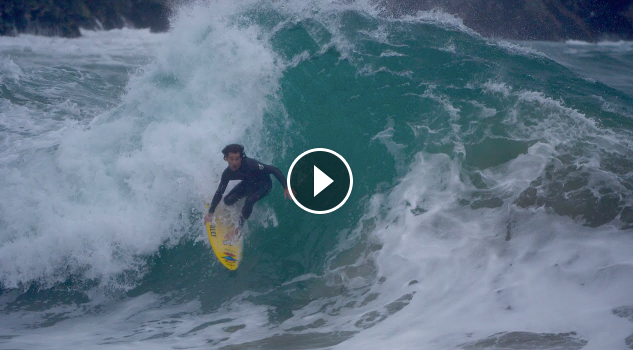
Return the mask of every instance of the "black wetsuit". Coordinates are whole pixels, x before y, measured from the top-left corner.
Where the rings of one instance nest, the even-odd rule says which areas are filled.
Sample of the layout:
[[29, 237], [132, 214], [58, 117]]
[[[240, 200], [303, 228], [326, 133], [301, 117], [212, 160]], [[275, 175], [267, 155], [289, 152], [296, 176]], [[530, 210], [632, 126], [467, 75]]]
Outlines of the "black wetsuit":
[[270, 175], [274, 175], [286, 190], [287, 186], [285, 177], [279, 169], [273, 166], [263, 164], [251, 158], [244, 157], [238, 170], [232, 171], [229, 166], [223, 172], [220, 183], [210, 206], [209, 213], [213, 213], [221, 200], [223, 195], [230, 180], [242, 180], [239, 184], [234, 187], [224, 199], [225, 205], [232, 205], [240, 199], [246, 196], [240, 219], [240, 226], [246, 221], [252, 212], [253, 206], [256, 202], [266, 196], [272, 190], [272, 183]]

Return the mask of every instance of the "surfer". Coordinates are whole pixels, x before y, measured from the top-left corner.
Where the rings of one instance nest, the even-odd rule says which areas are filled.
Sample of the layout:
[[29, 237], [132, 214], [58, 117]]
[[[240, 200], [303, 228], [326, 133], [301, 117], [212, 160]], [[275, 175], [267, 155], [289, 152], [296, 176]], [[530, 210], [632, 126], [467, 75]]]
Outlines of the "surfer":
[[[224, 199], [225, 205], [233, 205], [240, 199], [246, 197], [245, 202], [240, 216], [238, 228], [237, 227], [227, 239], [233, 238], [251, 214], [254, 204], [268, 194], [272, 188], [272, 181], [269, 175], [273, 174], [284, 188], [284, 198], [289, 198], [290, 196], [285, 177], [279, 169], [273, 166], [263, 164], [253, 159], [246, 157], [244, 151], [244, 146], [237, 144], [229, 144], [222, 151], [224, 159], [229, 164], [222, 174], [220, 183], [211, 203], [208, 213], [204, 217], [205, 224], [212, 221], [214, 211], [220, 202], [230, 180], [243, 180], [231, 190]], [[293, 189], [293, 194], [297, 194]]]

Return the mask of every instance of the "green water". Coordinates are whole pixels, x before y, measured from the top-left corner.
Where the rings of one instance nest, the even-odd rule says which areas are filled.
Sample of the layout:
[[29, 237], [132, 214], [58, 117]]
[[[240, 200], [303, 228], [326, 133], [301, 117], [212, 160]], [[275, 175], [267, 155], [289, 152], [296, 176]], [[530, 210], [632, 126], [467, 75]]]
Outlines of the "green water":
[[[118, 65], [87, 65], [64, 56], [35, 55], [40, 61], [70, 59], [75, 69], [20, 59], [20, 50], [5, 49], [1, 99], [6, 112], [2, 116], [2, 196], [15, 199], [0, 206], [0, 299], [5, 326], [0, 328], [3, 346], [28, 348], [44, 346], [51, 335], [67, 327], [87, 347], [143, 346], [281, 349], [322, 348], [366, 339], [364, 331], [415, 307], [416, 299], [461, 300], [478, 294], [450, 284], [443, 299], [425, 292], [435, 275], [394, 272], [385, 261], [402, 259], [403, 271], [424, 271], [429, 266], [406, 253], [406, 246], [428, 245], [437, 237], [450, 247], [462, 247], [460, 242], [489, 233], [487, 247], [509, 244], [502, 256], [529, 272], [534, 266], [515, 261], [513, 239], [527, 240], [522, 219], [536, 236], [551, 222], [560, 222], [561, 238], [580, 230], [605, 231], [603, 265], [623, 263], [619, 250], [633, 226], [633, 149], [631, 144], [633, 97], [597, 79], [592, 80], [538, 52], [519, 45], [480, 37], [449, 17], [392, 19], [359, 6], [285, 8], [274, 4], [256, 3], [237, 9], [199, 5], [188, 17], [177, 17], [173, 28], [155, 52], [128, 58], [147, 63], [126, 82], [129, 70]], [[247, 229], [243, 262], [235, 273], [224, 269], [215, 259], [202, 232], [202, 213], [225, 165], [219, 152], [225, 143], [244, 142], [248, 155], [286, 171], [296, 156], [310, 148], [326, 147], [344, 156], [354, 173], [354, 188], [345, 206], [328, 215], [311, 215], [285, 199], [279, 183], [256, 207]], [[533, 254], [575, 255], [553, 244], [535, 245]], [[575, 273], [594, 282], [594, 260], [582, 260]], [[51, 107], [69, 99], [81, 111], [72, 116]], [[531, 318], [526, 314], [509, 324], [507, 331], [523, 331]], [[437, 276], [456, 275], [449, 260], [435, 266]], [[466, 266], [477, 266], [488, 252], [465, 254]], [[607, 282], [628, 287], [625, 269]], [[525, 295], [551, 282], [539, 281], [525, 286]], [[585, 344], [559, 335], [568, 348], [580, 348]], [[67, 89], [69, 85], [78, 90], [69, 96], [45, 89]], [[17, 120], [32, 120], [24, 137]], [[499, 279], [512, 279], [523, 274], [506, 270]], [[14, 64], [21, 68], [20, 78], [8, 78]], [[88, 323], [103, 323], [108, 333], [103, 334]], [[403, 190], [403, 207], [392, 198]], [[615, 307], [621, 306], [623, 298], [611, 296]], [[4, 39], [18, 47], [20, 39]], [[426, 195], [414, 196], [423, 187]]]

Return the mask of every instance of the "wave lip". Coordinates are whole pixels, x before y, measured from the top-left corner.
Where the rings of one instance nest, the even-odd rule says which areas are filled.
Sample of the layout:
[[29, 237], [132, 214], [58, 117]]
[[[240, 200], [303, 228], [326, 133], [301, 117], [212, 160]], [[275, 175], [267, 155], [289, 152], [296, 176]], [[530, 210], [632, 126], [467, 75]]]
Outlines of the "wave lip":
[[[12, 201], [0, 203], [0, 274], [2, 281], [1, 333], [16, 334], [7, 344], [42, 344], [68, 329], [88, 347], [100, 342], [109, 347], [149, 344], [156, 347], [373, 348], [485, 348], [493, 345], [619, 348], [631, 335], [626, 306], [632, 304], [630, 213], [631, 123], [627, 124], [631, 102], [626, 96], [518, 45], [481, 37], [440, 14], [422, 14], [420, 18], [390, 18], [369, 2], [298, 3], [253, 1], [239, 4], [228, 2], [188, 5], [175, 15], [173, 31], [158, 39], [152, 55], [111, 98], [116, 102], [99, 113], [86, 113], [81, 100], [61, 99], [26, 106], [12, 100], [5, 105], [15, 118], [0, 119], [13, 129], [0, 131], [13, 137], [0, 165], [0, 195]], [[349, 203], [329, 217], [312, 218], [282, 199], [278, 189], [258, 204], [248, 227], [247, 258], [235, 274], [218, 268], [200, 226], [201, 212], [226, 165], [219, 150], [232, 142], [245, 142], [249, 156], [283, 167], [315, 141], [342, 151], [359, 180]], [[91, 87], [108, 86], [84, 66], [76, 68], [66, 64], [58, 69]], [[14, 59], [24, 73], [18, 80], [32, 79], [28, 65]], [[54, 124], [36, 124], [35, 112]], [[124, 65], [113, 65], [101, 69], [121, 70]]]
[[[33, 281], [46, 288], [76, 277], [99, 282], [106, 289], [130, 289], [147, 271], [147, 259], [158, 252], [161, 245], [174, 246], [188, 233], [190, 215], [192, 201], [204, 203], [201, 193], [212, 193], [211, 179], [224, 164], [218, 150], [225, 144], [249, 138], [252, 152], [256, 153], [263, 114], [276, 90], [281, 71], [274, 53], [259, 37], [258, 27], [240, 28], [228, 19], [213, 15], [212, 9], [200, 5], [197, 12], [179, 22], [168, 36], [123, 30], [117, 32], [95, 33], [76, 40], [21, 37], [5, 44], [9, 50], [26, 42], [37, 42], [35, 50], [71, 43], [65, 49], [81, 51], [86, 48], [88, 58], [92, 55], [107, 56], [118, 52], [110, 52], [110, 38], [123, 35], [121, 51], [146, 39], [159, 41], [155, 57], [131, 78], [116, 107], [89, 117], [88, 121], [62, 123], [48, 133], [37, 135], [31, 140], [16, 140], [16, 147], [26, 146], [17, 162], [1, 167], [1, 195], [12, 200], [1, 205], [2, 222], [0, 282], [4, 288], [27, 288]], [[73, 111], [73, 103], [57, 105], [64, 117]], [[48, 148], [40, 150], [41, 140], [54, 136]], [[101, 47], [91, 44], [95, 36], [103, 39]], [[24, 118], [31, 118], [30, 111], [25, 110]], [[51, 55], [61, 55], [59, 48]]]

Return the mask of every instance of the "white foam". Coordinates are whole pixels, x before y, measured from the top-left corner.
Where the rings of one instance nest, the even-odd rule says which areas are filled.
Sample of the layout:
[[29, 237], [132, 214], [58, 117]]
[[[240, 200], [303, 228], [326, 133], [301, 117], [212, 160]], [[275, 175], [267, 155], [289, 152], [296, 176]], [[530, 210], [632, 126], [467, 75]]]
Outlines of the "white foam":
[[497, 111], [495, 108], [490, 108], [481, 103], [477, 101], [467, 101], [470, 103], [480, 109], [481, 109], [480, 117], [483, 118], [488, 118], [493, 116], [496, 115]]
[[[436, 349], [452, 349], [500, 332], [562, 333], [577, 332], [579, 337], [589, 341], [587, 349], [624, 348], [623, 339], [631, 334], [630, 323], [612, 313], [612, 308], [633, 304], [633, 263], [628, 252], [633, 246], [631, 234], [609, 224], [596, 228], [582, 226], [582, 222], [558, 215], [543, 207], [518, 208], [514, 203], [523, 190], [545, 172], [546, 166], [560, 163], [569, 150], [581, 150], [579, 155], [575, 153], [576, 165], [591, 174], [586, 188], [595, 192], [605, 184], [622, 194], [630, 191], [620, 184], [618, 176], [600, 168], [601, 155], [617, 153], [630, 158], [632, 149], [626, 131], [613, 131], [601, 128], [588, 116], [541, 92], [515, 89], [505, 83], [489, 81], [481, 85], [484, 91], [500, 95], [510, 107], [508, 123], [512, 125], [513, 138], [538, 140], [523, 154], [507, 162], [478, 172], [488, 188], [483, 192], [470, 183], [458, 155], [418, 153], [408, 172], [391, 191], [374, 195], [363, 221], [373, 219], [373, 230], [368, 234], [381, 242], [382, 248], [365, 258], [375, 257], [376, 275], [387, 279], [373, 285], [367, 293], [379, 295], [369, 304], [374, 311], [356, 309], [360, 314], [349, 317], [346, 324], [355, 324], [367, 315], [374, 319], [382, 314], [370, 314], [384, 308], [400, 296], [413, 295], [412, 301], [401, 310], [336, 347], [369, 349], [430, 347]], [[462, 202], [477, 193], [493, 194], [503, 203], [495, 208], [474, 208]], [[424, 96], [440, 103], [448, 115], [455, 115], [454, 107], [430, 88]], [[398, 130], [390, 128], [383, 133], [391, 139]]]
[[456, 29], [474, 36], [479, 36], [476, 32], [464, 25], [463, 21], [461, 18], [445, 12], [439, 9], [435, 9], [427, 11], [419, 11], [412, 15], [406, 15], [398, 19], [399, 21], [412, 22], [434, 23], [452, 29]]
[[[144, 349], [172, 349], [176, 347], [205, 347], [229, 343], [239, 343], [262, 335], [261, 324], [266, 322], [269, 309], [243, 300], [222, 307], [213, 315], [201, 315], [199, 312], [202, 307], [200, 301], [192, 301], [176, 305], [165, 303], [161, 297], [153, 293], [147, 293], [131, 299], [127, 299], [115, 304], [105, 304], [101, 312], [94, 314], [87, 314], [75, 305], [55, 307], [50, 312], [64, 313], [69, 319], [47, 327], [40, 327], [26, 331], [12, 330], [11, 334], [16, 337], [10, 340], [14, 346], [25, 347], [44, 347], [52, 349], [65, 349], [76, 346], [86, 349], [127, 349], [131, 348]], [[28, 312], [22, 313], [20, 320], [4, 318], [0, 329], [7, 327], [14, 327], [21, 323], [36, 324], [44, 321], [40, 313]]]
[[501, 93], [504, 97], [508, 97], [511, 93], [512, 89], [505, 84], [506, 83], [491, 81], [490, 80], [485, 83], [481, 86], [485, 89], [484, 90], [495, 93]]
[[406, 56], [406, 55], [390, 50], [386, 50], [380, 54], [380, 57], [399, 57]]
[[[172, 33], [157, 36], [165, 44], [158, 47], [155, 60], [130, 81], [120, 106], [99, 116], [87, 126], [67, 125], [67, 129], [50, 130], [58, 133], [48, 149], [42, 150], [35, 141], [15, 140], [5, 155], [7, 162], [0, 169], [0, 196], [11, 199], [1, 204], [0, 281], [5, 288], [21, 287], [32, 281], [40, 281], [44, 287], [63, 280], [71, 274], [100, 279], [103, 285], [126, 288], [134, 284], [134, 278], [121, 282], [117, 277], [125, 271], [134, 277], [143, 272], [145, 257], [155, 253], [162, 244], [173, 244], [185, 235], [190, 208], [203, 208], [204, 201], [213, 191], [225, 164], [219, 151], [224, 144], [247, 139], [246, 146], [253, 150], [257, 149], [263, 113], [269, 104], [269, 97], [276, 92], [281, 69], [273, 52], [259, 37], [259, 29], [253, 26], [238, 27], [208, 7], [198, 6], [190, 15], [176, 18]], [[28, 41], [37, 42], [32, 48], [40, 53], [45, 49], [68, 50], [99, 55], [110, 55], [108, 43], [101, 46], [92, 44], [94, 37], [114, 35], [110, 33], [86, 33], [87, 40], [69, 41], [57, 38], [20, 37], [12, 41], [2, 40], [0, 48]], [[55, 106], [71, 116], [80, 113], [72, 102], [64, 102]], [[26, 121], [30, 120], [30, 111], [22, 109]], [[19, 159], [8, 155], [21, 154]], [[24, 153], [15, 152], [22, 146]]]
[[532, 56], [547, 57], [546, 55], [539, 51], [534, 49], [527, 45], [522, 44], [495, 38], [489, 38], [487, 40], [489, 44], [501, 47], [510, 53], [528, 56]]
[[10, 79], [15, 81], [19, 81], [21, 76], [24, 74], [19, 66], [9, 57], [0, 57], [0, 83], [7, 79]]
[[443, 106], [445, 111], [448, 113], [452, 121], [456, 121], [459, 119], [459, 115], [461, 111], [458, 107], [454, 107], [448, 97], [440, 93], [434, 91], [433, 87], [428, 88], [422, 96], [430, 99], [435, 101]]
[[620, 50], [629, 50], [633, 49], [633, 41], [627, 41], [623, 40], [615, 41], [609, 41], [589, 42], [578, 40], [566, 40], [565, 44], [569, 46], [594, 47], [595, 48], [610, 48]]
[[565, 43], [569, 45], [585, 46], [589, 46], [593, 44], [591, 43], [586, 41], [578, 40], [566, 40]]
[[[619, 135], [603, 134], [588, 117], [541, 92], [514, 89], [508, 83], [488, 81], [482, 89], [502, 97], [519, 121], [523, 105], [535, 106], [547, 116], [534, 127], [516, 126], [517, 139], [538, 139], [526, 152], [509, 162], [480, 172], [488, 187], [504, 202], [501, 207], [473, 209], [459, 202], [477, 190], [463, 173], [459, 155], [417, 153], [414, 162], [402, 171], [396, 187], [386, 192], [382, 183], [369, 200], [361, 221], [345, 238], [336, 252], [329, 252], [328, 272], [299, 276], [281, 287], [310, 281], [310, 302], [278, 326], [269, 324], [272, 307], [253, 305], [248, 298], [258, 294], [246, 292], [223, 305], [216, 313], [200, 315], [201, 305], [196, 301], [176, 306], [161, 304], [158, 296], [147, 294], [126, 301], [93, 318], [89, 316], [22, 333], [11, 345], [24, 345], [100, 347], [95, 340], [109, 341], [106, 347], [208, 347], [262, 340], [278, 334], [348, 331], [362, 332], [336, 348], [414, 348], [453, 349], [459, 344], [501, 331], [574, 332], [591, 341], [589, 348], [617, 348], [630, 332], [630, 325], [610, 313], [613, 306], [631, 305], [631, 238], [609, 226], [591, 229], [541, 208], [518, 209], [510, 203], [539, 175], [556, 154], [556, 146], [575, 135], [596, 137], [601, 148], [617, 145]], [[246, 23], [234, 26], [235, 5], [228, 1], [211, 8], [198, 4], [176, 14], [173, 29], [157, 52], [156, 60], [131, 81], [121, 106], [99, 116], [88, 127], [71, 124], [51, 127], [49, 147], [24, 144], [25, 155], [2, 164], [20, 161], [20, 166], [1, 167], [0, 195], [13, 200], [0, 206], [1, 224], [9, 228], [0, 239], [0, 281], [10, 288], [35, 279], [50, 284], [66, 277], [65, 267], [115, 286], [122, 270], [143, 273], [142, 257], [155, 253], [160, 245], [181, 239], [188, 222], [177, 215], [202, 206], [214, 189], [224, 164], [218, 150], [223, 144], [248, 138], [247, 149], [256, 149], [263, 116], [283, 69], [309, 58], [302, 53], [285, 63], [273, 54], [259, 28]], [[448, 97], [430, 87], [421, 97], [434, 100], [454, 123], [462, 111]], [[402, 145], [395, 142], [396, 128], [391, 121], [371, 139], [383, 143], [395, 158], [401, 157]], [[307, 17], [329, 6], [313, 2], [277, 2], [279, 6], [296, 7]], [[274, 214], [265, 206], [252, 217], [276, 225]], [[409, 304], [394, 314], [388, 306], [403, 296], [413, 297]], [[345, 248], [352, 262], [336, 263], [334, 256]], [[210, 321], [219, 321], [228, 314], [236, 319], [191, 331]], [[71, 115], [79, 113], [70, 101], [57, 106]], [[322, 325], [296, 332], [287, 330], [322, 320]], [[359, 5], [339, 1], [335, 6], [355, 8]], [[16, 114], [29, 115], [29, 110], [18, 106]], [[142, 340], [164, 332], [166, 338]], [[347, 44], [333, 31], [342, 48]], [[387, 278], [378, 284], [374, 276]], [[235, 331], [222, 329], [230, 325]]]
[[[581, 226], [567, 218], [554, 216], [541, 210], [522, 210], [506, 205], [499, 208], [474, 210], [459, 204], [459, 197], [473, 189], [460, 179], [460, 164], [445, 155], [432, 155], [419, 153], [409, 172], [387, 197], [382, 197], [383, 208], [390, 208], [384, 217], [379, 218], [374, 234], [384, 243], [376, 258], [379, 276], [385, 276], [387, 281], [372, 286], [372, 292], [381, 293], [374, 304], [385, 305], [401, 295], [415, 293], [410, 304], [400, 311], [336, 347], [374, 349], [389, 348], [414, 348], [424, 344], [437, 349], [447, 349], [500, 332], [525, 331], [539, 333], [578, 332], [580, 337], [591, 341], [593, 349], [611, 347], [630, 334], [630, 326], [611, 312], [612, 308], [633, 303], [629, 292], [633, 286], [633, 266], [628, 252], [633, 245], [633, 239], [624, 232], [610, 227], [594, 229]], [[510, 162], [522, 174], [502, 168], [487, 174], [499, 183], [514, 182], [513, 195], [541, 172], [549, 156], [533, 146], [530, 153]], [[418, 206], [426, 211], [421, 214], [411, 210]], [[505, 241], [509, 229], [512, 239]], [[419, 283], [406, 286], [413, 279]]]
[[385, 146], [390, 154], [396, 161], [396, 168], [399, 173], [402, 173], [407, 170], [404, 161], [403, 152], [405, 148], [406, 150], [406, 145], [395, 142], [393, 138], [395, 132], [394, 128], [394, 122], [392, 118], [389, 118], [384, 130], [378, 133], [373, 137], [372, 136], [371, 141], [377, 140]]
[[150, 33], [148, 29], [129, 29], [125, 28], [108, 31], [90, 31], [82, 30], [82, 36], [78, 38], [45, 37], [32, 35], [20, 35], [16, 37], [0, 37], [0, 52], [14, 56], [31, 56], [28, 60], [55, 65], [66, 65], [75, 66], [78, 62], [82, 65], [104, 64], [131, 67], [138, 65], [137, 60], [144, 55], [154, 55], [156, 49], [165, 38], [166, 34]]

